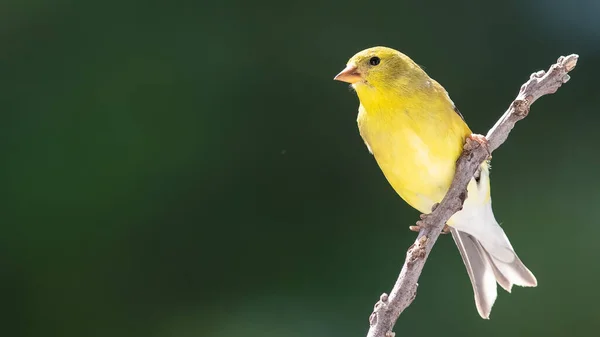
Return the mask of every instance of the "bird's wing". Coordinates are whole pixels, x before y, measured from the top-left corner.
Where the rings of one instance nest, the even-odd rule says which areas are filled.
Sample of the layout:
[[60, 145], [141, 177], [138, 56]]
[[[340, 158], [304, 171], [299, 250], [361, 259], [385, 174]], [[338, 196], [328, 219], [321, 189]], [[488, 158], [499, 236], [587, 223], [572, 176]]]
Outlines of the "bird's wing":
[[456, 105], [453, 104], [453, 110], [460, 116], [463, 121], [465, 121], [464, 117], [463, 116], [460, 112], [458, 108], [457, 109]]

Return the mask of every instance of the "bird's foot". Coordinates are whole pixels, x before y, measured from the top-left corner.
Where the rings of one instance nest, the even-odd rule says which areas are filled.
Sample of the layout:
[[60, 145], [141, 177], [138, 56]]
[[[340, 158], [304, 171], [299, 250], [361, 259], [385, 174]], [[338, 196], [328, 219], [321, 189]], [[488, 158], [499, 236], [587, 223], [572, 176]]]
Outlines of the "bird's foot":
[[[430, 216], [430, 214], [420, 214], [420, 220], [415, 223], [417, 224], [413, 226], [409, 226], [410, 231], [418, 232], [422, 229], [427, 227], [429, 225], [425, 222], [426, 218]], [[446, 234], [450, 232], [450, 227], [448, 227], [445, 223], [443, 230], [442, 229], [442, 234]], [[432, 207], [431, 213], [432, 212], [438, 207], [439, 203], [435, 203]]]
[[468, 151], [472, 150], [480, 146], [484, 147], [488, 152], [488, 156], [490, 156], [491, 157], [489, 152], [488, 145], [488, 141], [486, 137], [482, 135], [478, 134], [472, 134], [468, 136], [467, 137], [465, 144], [464, 149]]
[[[416, 232], [420, 232], [421, 229], [427, 227], [425, 226], [424, 226], [422, 221], [417, 221], [417, 224], [413, 226], [409, 226], [409, 229], [412, 231]], [[443, 230], [442, 228], [441, 234], [446, 234], [450, 233], [450, 227], [446, 224], [445, 223]], [[421, 217], [426, 216], [424, 217], [428, 216], [425, 214], [421, 214]]]
[[450, 233], [450, 229], [451, 230], [449, 226], [446, 224], [445, 223], [443, 230], [442, 228], [441, 234], [446, 234]]
[[[427, 227], [423, 224], [425, 223], [421, 220], [420, 220], [416, 222], [416, 225], [409, 226], [409, 230], [415, 232], [420, 232], [421, 229]], [[424, 219], [427, 215], [428, 214], [421, 214], [419, 218]]]

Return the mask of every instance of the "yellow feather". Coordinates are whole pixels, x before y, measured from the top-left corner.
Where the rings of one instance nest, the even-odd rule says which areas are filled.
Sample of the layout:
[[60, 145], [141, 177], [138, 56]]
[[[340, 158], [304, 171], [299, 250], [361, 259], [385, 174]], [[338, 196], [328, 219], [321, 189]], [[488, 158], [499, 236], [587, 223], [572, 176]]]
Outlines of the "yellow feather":
[[[448, 190], [455, 171], [455, 163], [462, 150], [466, 136], [470, 135], [471, 131], [458, 113], [445, 90], [404, 54], [387, 48], [377, 47], [358, 54], [348, 62], [355, 65], [366, 80], [353, 84], [361, 103], [357, 120], [361, 136], [368, 145], [385, 176], [397, 193], [410, 205], [422, 212], [430, 212], [433, 204], [440, 201]], [[374, 54], [382, 60], [377, 67], [362, 67]]]
[[[407, 203], [423, 213], [429, 213], [434, 204], [441, 201], [449, 188], [454, 176], [456, 161], [462, 152], [465, 139], [471, 132], [443, 87], [431, 78], [406, 55], [389, 48], [375, 47], [361, 52], [350, 59], [346, 68], [335, 79], [352, 83], [361, 102], [357, 121], [361, 135], [390, 184]], [[497, 295], [497, 282], [509, 292], [513, 285], [530, 286], [538, 285], [536, 278], [519, 259], [503, 230], [495, 219], [491, 206], [488, 165], [483, 163], [477, 181], [474, 177], [467, 187], [468, 195], [462, 210], [453, 215], [448, 222], [452, 228], [452, 235], [463, 259], [473, 286], [476, 307], [482, 318], [488, 318]]]

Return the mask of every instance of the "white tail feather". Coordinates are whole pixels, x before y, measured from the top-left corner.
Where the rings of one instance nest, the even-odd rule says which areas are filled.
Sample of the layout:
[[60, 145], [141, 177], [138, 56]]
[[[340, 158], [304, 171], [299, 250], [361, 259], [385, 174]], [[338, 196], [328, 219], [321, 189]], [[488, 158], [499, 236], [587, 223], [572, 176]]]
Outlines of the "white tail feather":
[[472, 180], [468, 188], [468, 197], [462, 210], [454, 215], [448, 223], [452, 228], [452, 235], [461, 255], [472, 283], [477, 309], [482, 318], [488, 318], [497, 295], [496, 282], [500, 284], [509, 293], [514, 285], [533, 287], [537, 285], [537, 279], [520, 260], [503, 230], [494, 218], [489, 197], [489, 179], [487, 167], [482, 170], [480, 181]]
[[492, 265], [486, 255], [482, 251], [480, 244], [474, 238], [468, 234], [460, 232], [452, 227], [451, 231], [453, 238], [458, 248], [466, 268], [473, 287], [476, 307], [481, 317], [487, 320], [497, 296], [496, 276]]

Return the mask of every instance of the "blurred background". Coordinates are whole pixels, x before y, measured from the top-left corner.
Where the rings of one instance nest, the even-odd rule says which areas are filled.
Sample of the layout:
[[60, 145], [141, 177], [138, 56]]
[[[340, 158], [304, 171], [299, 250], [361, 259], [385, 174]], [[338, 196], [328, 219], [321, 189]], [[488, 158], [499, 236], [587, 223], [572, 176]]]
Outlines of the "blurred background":
[[512, 295], [500, 290], [490, 321], [479, 319], [466, 270], [450, 236], [441, 236], [421, 277], [418, 296], [395, 326], [399, 336], [591, 336], [600, 328], [599, 246], [600, 191], [598, 147], [600, 51], [599, 1], [393, 1], [328, 3], [324, 1], [122, 1], [11, 0], [0, 3], [0, 145], [1, 151], [0, 334], [4, 336], [99, 336], [216, 337], [247, 336], [276, 337], [365, 336], [368, 318], [379, 295], [390, 290], [415, 235], [407, 229], [419, 216], [394, 193], [360, 139], [356, 124], [358, 101], [346, 84], [331, 80], [355, 52], [376, 45], [388, 45], [409, 55], [446, 88], [473, 130], [483, 134], [494, 124], [532, 72], [547, 68], [561, 55], [580, 53], [580, 60], [570, 82], [555, 94], [540, 99], [494, 156], [492, 175], [495, 213], [520, 256], [538, 278], [538, 288], [514, 288]]

